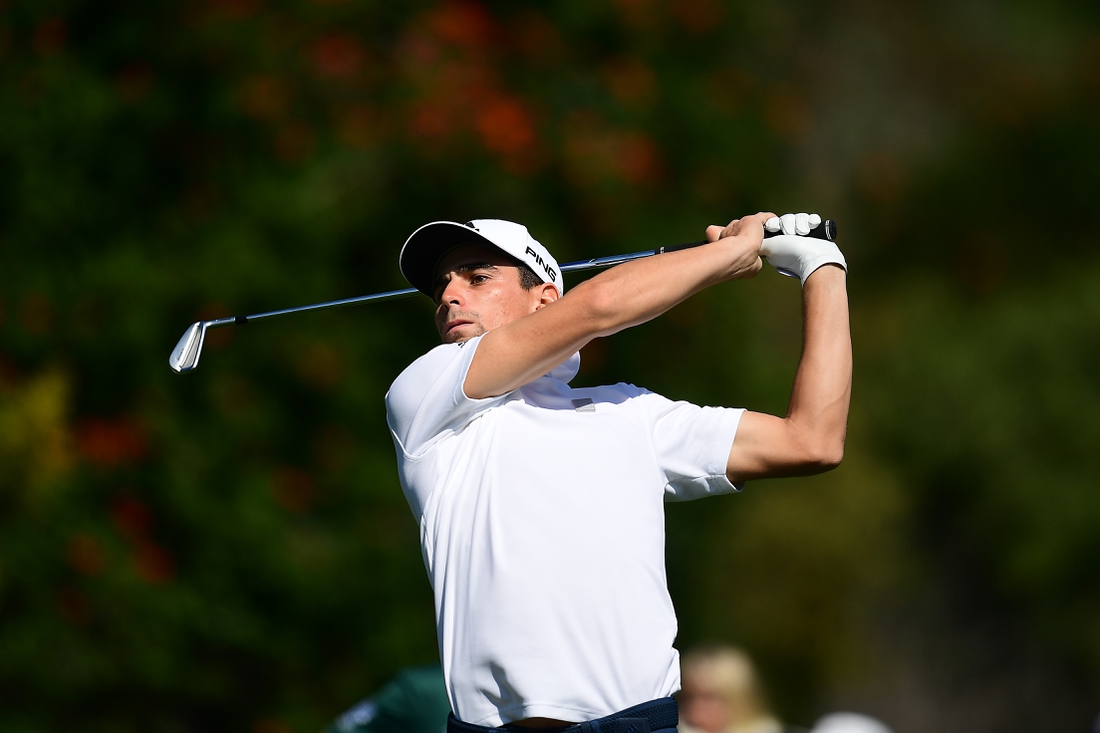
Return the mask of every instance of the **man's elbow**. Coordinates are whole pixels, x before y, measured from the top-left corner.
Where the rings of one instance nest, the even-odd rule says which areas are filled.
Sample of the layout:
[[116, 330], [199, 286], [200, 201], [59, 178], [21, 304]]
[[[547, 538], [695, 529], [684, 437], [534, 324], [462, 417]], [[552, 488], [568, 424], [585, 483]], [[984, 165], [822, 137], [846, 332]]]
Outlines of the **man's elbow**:
[[821, 453], [818, 460], [818, 464], [822, 472], [828, 471], [834, 469], [839, 466], [843, 459], [844, 451], [843, 443], [840, 443]]
[[817, 442], [808, 453], [805, 459], [805, 466], [811, 473], [821, 473], [829, 471], [839, 466], [844, 456], [844, 439], [831, 439]]
[[813, 475], [829, 471], [837, 467], [842, 462], [844, 451], [844, 436], [835, 434], [830, 431], [816, 430], [804, 431], [793, 444], [796, 448], [791, 458], [796, 467], [797, 475]]

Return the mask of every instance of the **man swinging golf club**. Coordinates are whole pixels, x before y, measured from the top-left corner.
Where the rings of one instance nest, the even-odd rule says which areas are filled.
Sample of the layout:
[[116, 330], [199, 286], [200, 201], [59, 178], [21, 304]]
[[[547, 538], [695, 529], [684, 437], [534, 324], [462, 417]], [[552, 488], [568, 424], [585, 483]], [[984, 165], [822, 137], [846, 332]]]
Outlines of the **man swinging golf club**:
[[[834, 243], [806, 236], [817, 216], [760, 213], [705, 230], [709, 244], [621, 264], [565, 292], [557, 262], [521, 225], [499, 220], [431, 223], [413, 233], [399, 255], [401, 270], [410, 283], [436, 303], [435, 321], [443, 343], [412, 363], [392, 384], [385, 401], [404, 492], [420, 528], [423, 557], [434, 589], [439, 648], [452, 709], [449, 733], [545, 728], [589, 733], [674, 731], [680, 660], [673, 646], [677, 625], [665, 578], [663, 503], [739, 491], [746, 480], [818, 473], [836, 466], [842, 458], [851, 385], [851, 354], [844, 259]], [[762, 257], [803, 282], [804, 344], [786, 417], [677, 402], [627, 383], [576, 389], [567, 384], [579, 368], [579, 349], [592, 340], [653, 319], [705, 287], [758, 274]], [[783, 233], [764, 241], [765, 228]]]

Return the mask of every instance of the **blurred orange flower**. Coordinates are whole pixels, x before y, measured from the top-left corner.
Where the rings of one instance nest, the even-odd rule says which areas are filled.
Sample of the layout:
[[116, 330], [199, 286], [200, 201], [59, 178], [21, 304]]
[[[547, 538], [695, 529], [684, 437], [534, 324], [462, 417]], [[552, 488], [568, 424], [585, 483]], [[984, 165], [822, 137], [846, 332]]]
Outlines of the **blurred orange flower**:
[[330, 78], [346, 78], [355, 74], [362, 66], [366, 58], [366, 54], [360, 41], [351, 34], [336, 32], [321, 38], [313, 47], [311, 56], [314, 68], [318, 76]]
[[532, 116], [525, 105], [518, 99], [511, 97], [499, 97], [485, 105], [477, 116], [477, 129], [483, 144], [488, 150], [505, 155], [518, 153], [535, 143], [535, 135]]
[[429, 26], [440, 39], [453, 44], [473, 49], [482, 48], [489, 44], [495, 33], [495, 24], [489, 12], [479, 3], [466, 0], [451, 0], [438, 6], [428, 17]]
[[647, 184], [656, 182], [660, 177], [661, 171], [660, 158], [657, 145], [651, 138], [640, 132], [628, 132], [618, 139], [617, 151], [617, 163], [622, 177], [627, 181], [634, 184]]
[[142, 459], [147, 453], [147, 440], [143, 429], [132, 419], [125, 415], [113, 420], [97, 417], [86, 417], [77, 425], [76, 432], [77, 444], [80, 454], [90, 463], [106, 468], [113, 468]]

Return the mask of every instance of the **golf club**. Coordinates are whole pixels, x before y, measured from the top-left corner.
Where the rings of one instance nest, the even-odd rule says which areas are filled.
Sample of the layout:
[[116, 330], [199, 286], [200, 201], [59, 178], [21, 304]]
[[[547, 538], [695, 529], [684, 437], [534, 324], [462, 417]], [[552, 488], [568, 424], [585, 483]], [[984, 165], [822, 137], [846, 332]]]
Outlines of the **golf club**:
[[[301, 312], [341, 307], [371, 302], [376, 302], [406, 297], [420, 292], [413, 288], [398, 290], [242, 316], [233, 316], [196, 322], [187, 329], [170, 354], [169, 365], [177, 373], [187, 372], [197, 368], [206, 333], [210, 329], [242, 324], [257, 320]], [[627, 254], [585, 260], [568, 263], [560, 267], [562, 273], [609, 267], [630, 261], [664, 253], [696, 247], [708, 243], [708, 239], [693, 242]], [[805, 236], [832, 241], [836, 239], [836, 223], [831, 220], [824, 220]], [[765, 231], [764, 238], [775, 236], [781, 232]]]

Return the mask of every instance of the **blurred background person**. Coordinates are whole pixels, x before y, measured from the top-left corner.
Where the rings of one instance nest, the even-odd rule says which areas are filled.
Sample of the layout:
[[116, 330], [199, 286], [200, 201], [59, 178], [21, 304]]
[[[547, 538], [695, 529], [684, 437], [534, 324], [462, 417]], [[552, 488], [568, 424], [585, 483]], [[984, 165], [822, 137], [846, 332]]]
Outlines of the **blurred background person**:
[[696, 647], [685, 653], [682, 659], [682, 689], [677, 698], [680, 708], [680, 733], [793, 733], [801, 729], [784, 727], [770, 710], [762, 684], [750, 657], [743, 651], [732, 646], [713, 644]]
[[446, 728], [447, 717], [451, 709], [446, 693], [442, 671], [439, 664], [403, 668], [373, 695], [361, 701], [342, 714], [325, 729], [323, 733], [442, 733]]
[[810, 733], [892, 733], [891, 729], [876, 719], [862, 714], [847, 712], [839, 712], [824, 716], [818, 720]]

